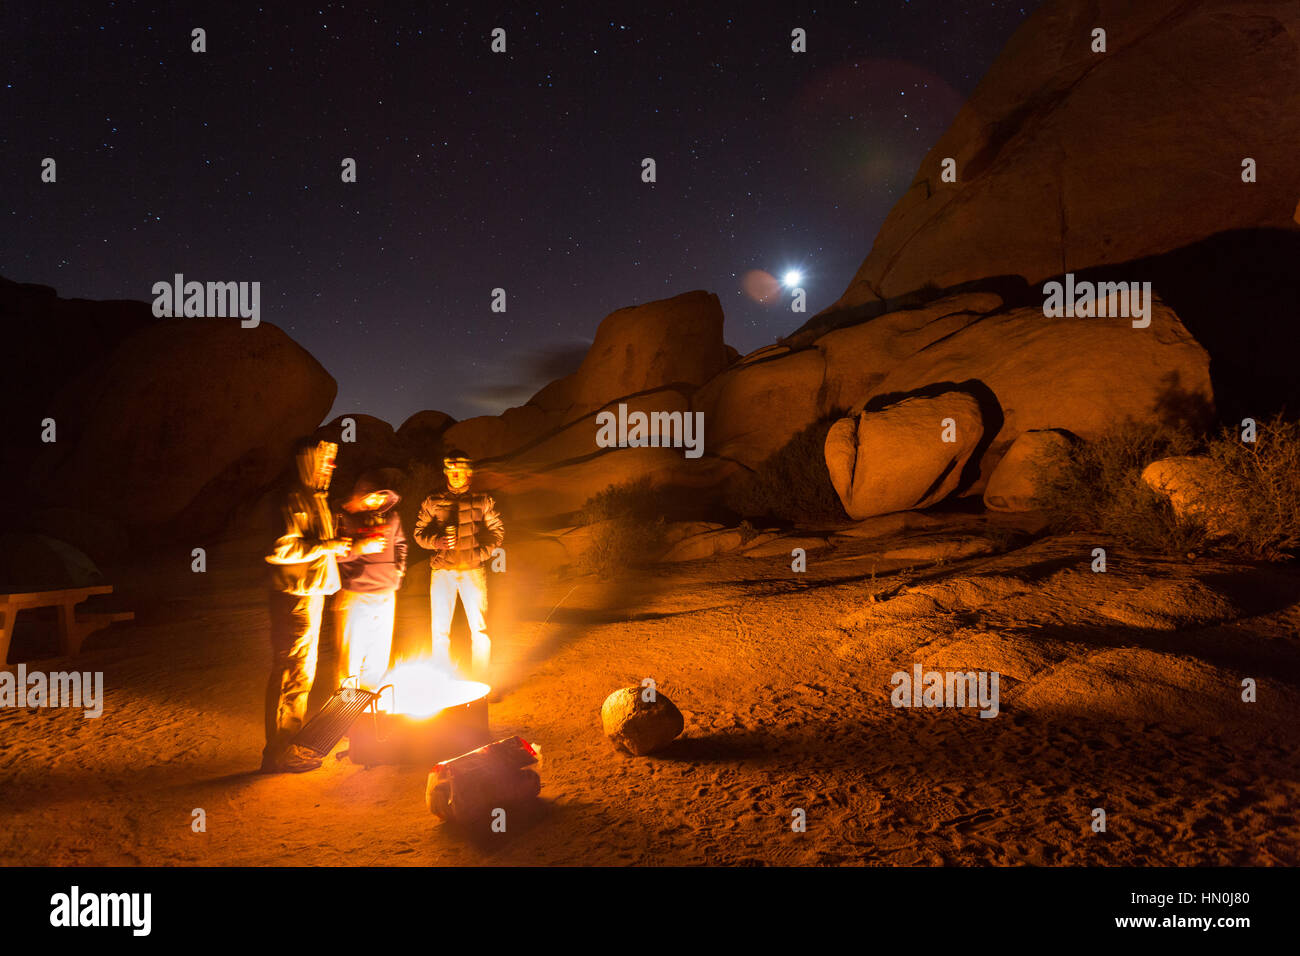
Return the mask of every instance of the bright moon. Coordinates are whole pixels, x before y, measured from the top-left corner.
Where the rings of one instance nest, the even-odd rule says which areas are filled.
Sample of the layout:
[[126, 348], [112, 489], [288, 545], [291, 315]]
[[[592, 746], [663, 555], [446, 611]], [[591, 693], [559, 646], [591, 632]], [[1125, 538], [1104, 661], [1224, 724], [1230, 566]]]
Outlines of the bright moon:
[[800, 272], [791, 270], [784, 275], [784, 284], [788, 287], [793, 287], [799, 284], [802, 278]]

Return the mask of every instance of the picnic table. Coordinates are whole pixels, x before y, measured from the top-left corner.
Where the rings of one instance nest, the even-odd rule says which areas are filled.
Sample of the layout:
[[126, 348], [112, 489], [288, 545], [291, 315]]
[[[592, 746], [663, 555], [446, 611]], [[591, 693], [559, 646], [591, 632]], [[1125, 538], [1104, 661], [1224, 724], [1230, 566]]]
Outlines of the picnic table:
[[134, 612], [98, 612], [84, 611], [77, 613], [76, 606], [91, 596], [109, 594], [114, 590], [111, 584], [16, 593], [0, 593], [0, 665], [6, 664], [15, 618], [20, 610], [55, 606], [58, 610], [58, 633], [63, 653], [68, 656], [76, 655], [89, 635], [116, 622], [134, 619]]

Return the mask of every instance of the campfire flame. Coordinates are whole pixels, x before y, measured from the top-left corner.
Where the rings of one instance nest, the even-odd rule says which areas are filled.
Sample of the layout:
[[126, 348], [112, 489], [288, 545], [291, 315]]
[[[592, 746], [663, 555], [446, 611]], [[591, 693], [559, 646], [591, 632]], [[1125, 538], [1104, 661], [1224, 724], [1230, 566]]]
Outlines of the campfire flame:
[[391, 668], [379, 684], [393, 684], [392, 690], [383, 692], [376, 704], [378, 711], [404, 714], [416, 717], [428, 717], [444, 709], [471, 702], [487, 694], [491, 690], [488, 684], [464, 680], [435, 665], [431, 660], [423, 659], [403, 662]]

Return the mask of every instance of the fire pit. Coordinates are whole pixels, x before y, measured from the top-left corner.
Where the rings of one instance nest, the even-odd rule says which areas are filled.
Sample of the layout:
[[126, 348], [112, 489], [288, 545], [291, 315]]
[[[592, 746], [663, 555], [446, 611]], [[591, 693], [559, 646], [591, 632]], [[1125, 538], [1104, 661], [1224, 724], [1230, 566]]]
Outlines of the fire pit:
[[487, 696], [491, 688], [483, 683], [461, 680], [425, 660], [399, 664], [385, 676], [376, 713], [363, 715], [350, 729], [349, 756], [352, 761], [368, 766], [383, 764], [408, 764], [428, 766], [476, 748], [490, 741]]

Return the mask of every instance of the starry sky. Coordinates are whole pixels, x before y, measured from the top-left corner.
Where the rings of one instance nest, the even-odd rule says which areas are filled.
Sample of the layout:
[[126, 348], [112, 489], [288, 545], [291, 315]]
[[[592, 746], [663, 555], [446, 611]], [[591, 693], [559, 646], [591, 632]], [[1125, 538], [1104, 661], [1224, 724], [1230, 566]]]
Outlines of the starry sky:
[[[697, 289], [713, 291], [724, 305], [726, 341], [745, 353], [789, 332], [843, 293], [889, 209], [1033, 3], [900, 0], [825, 3], [355, 4], [56, 3], [11, 5], [0, 38], [0, 216], [0, 276], [53, 286], [65, 297], [152, 299], [152, 284], [181, 272], [190, 280], [261, 281], [261, 320], [281, 326], [316, 357], [340, 384], [334, 414], [365, 411], [397, 425], [417, 410], [436, 407], [458, 418], [499, 412], [576, 367], [600, 320], [612, 310]], [[788, 295], [756, 302], [743, 283], [756, 269], [779, 276], [801, 269], [808, 314], [792, 314]], [[58, 183], [40, 182], [42, 158], [57, 161]], [[808, 53], [791, 52], [791, 30], [806, 29]], [[190, 52], [193, 27], [206, 30], [207, 53]], [[357, 161], [357, 183], [341, 182], [343, 158]], [[506, 30], [506, 53], [490, 52], [491, 31]], [[656, 160], [657, 183], [641, 182], [644, 157]], [[490, 311], [494, 288], [506, 289], [506, 313]]]

